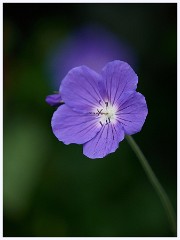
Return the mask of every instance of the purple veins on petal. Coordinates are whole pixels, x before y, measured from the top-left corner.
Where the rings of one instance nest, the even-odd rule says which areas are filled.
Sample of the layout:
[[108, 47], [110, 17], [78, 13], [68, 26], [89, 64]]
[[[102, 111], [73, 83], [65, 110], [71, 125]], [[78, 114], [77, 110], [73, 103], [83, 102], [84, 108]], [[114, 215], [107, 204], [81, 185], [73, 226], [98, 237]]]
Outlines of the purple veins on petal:
[[51, 106], [58, 106], [63, 103], [62, 100], [61, 96], [59, 93], [57, 94], [48, 95], [45, 100], [46, 102], [47, 103]]
[[109, 99], [111, 103], [112, 104], [116, 103], [123, 93], [129, 91], [136, 90], [138, 81], [138, 77], [134, 71], [130, 66], [130, 65], [125, 62], [117, 60], [114, 61], [109, 63], [103, 68], [102, 73], [102, 77], [104, 81], [105, 88]]
[[144, 96], [138, 92], [133, 92], [125, 94], [124, 93], [124, 98], [125, 99], [121, 100], [117, 114], [117, 118], [119, 122], [120, 121], [123, 126], [125, 133], [129, 135], [136, 133], [140, 131], [145, 121], [148, 111], [146, 101]]
[[88, 141], [94, 137], [100, 129], [100, 125], [97, 119], [98, 117], [95, 115], [89, 114], [85, 114], [73, 111], [71, 108], [64, 104], [64, 105], [60, 106], [54, 113], [52, 119], [51, 124], [54, 135], [60, 140], [58, 141], [62, 141], [66, 144], [74, 143], [78, 144], [82, 144]]
[[92, 110], [92, 108], [99, 106], [99, 103], [103, 100], [98, 89], [98, 82], [101, 81], [101, 76], [89, 68], [85, 66], [82, 66], [74, 68], [66, 75], [61, 84], [60, 89], [61, 95], [63, 100], [68, 106], [77, 111], [82, 110], [80, 111], [88, 112]]
[[108, 154], [113, 152], [118, 148], [119, 142], [123, 140], [124, 138], [124, 132], [122, 127], [121, 124], [118, 123], [117, 125], [111, 124], [104, 125], [94, 138], [92, 139], [88, 142], [84, 144], [83, 149], [83, 154], [92, 159], [101, 158], [105, 157]]

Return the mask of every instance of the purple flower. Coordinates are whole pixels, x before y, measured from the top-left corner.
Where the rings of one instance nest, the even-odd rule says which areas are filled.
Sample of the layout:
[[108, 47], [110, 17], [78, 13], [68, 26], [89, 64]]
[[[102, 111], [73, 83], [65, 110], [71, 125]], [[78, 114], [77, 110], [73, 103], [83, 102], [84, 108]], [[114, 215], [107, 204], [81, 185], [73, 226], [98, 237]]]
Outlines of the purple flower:
[[92, 159], [98, 158], [102, 158], [108, 154], [113, 152], [118, 148], [119, 142], [124, 139], [125, 134], [130, 135], [140, 131], [146, 118], [148, 112], [146, 102], [144, 96], [136, 91], [138, 81], [138, 77], [133, 70], [127, 63], [117, 60], [116, 61], [110, 62], [105, 66], [100, 74], [97, 73], [85, 66], [76, 67], [69, 71], [68, 73], [61, 83], [60, 90], [62, 99], [65, 104], [61, 106], [54, 112], [51, 123], [53, 132], [58, 139], [66, 144], [74, 143], [79, 144], [83, 144], [83, 154]]
[[62, 100], [61, 96], [58, 92], [57, 94], [48, 95], [45, 100], [50, 106], [58, 106], [63, 103]]
[[122, 60], [129, 63], [131, 66], [136, 67], [138, 60], [135, 50], [120, 37], [119, 38], [112, 32], [102, 26], [98, 25], [90, 24], [77, 29], [69, 34], [65, 39], [60, 41], [57, 46], [54, 46], [54, 50], [49, 53], [47, 60], [47, 66], [46, 70], [50, 75], [49, 79], [51, 79], [51, 86], [58, 91], [60, 83], [69, 70], [77, 66], [85, 65], [99, 73], [103, 67], [106, 63], [120, 58]]

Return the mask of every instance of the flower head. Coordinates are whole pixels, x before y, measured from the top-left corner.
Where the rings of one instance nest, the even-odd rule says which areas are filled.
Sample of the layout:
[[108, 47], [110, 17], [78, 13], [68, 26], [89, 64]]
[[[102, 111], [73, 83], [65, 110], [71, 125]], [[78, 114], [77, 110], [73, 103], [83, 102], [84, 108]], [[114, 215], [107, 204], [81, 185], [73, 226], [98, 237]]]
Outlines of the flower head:
[[117, 36], [107, 29], [100, 25], [92, 24], [88, 24], [76, 29], [76, 30], [69, 33], [64, 40], [60, 39], [58, 45], [54, 46], [54, 50], [49, 53], [47, 57], [47, 66], [46, 70], [49, 76], [51, 87], [56, 90], [58, 89], [61, 81], [69, 70], [77, 66], [85, 65], [99, 73], [103, 67], [106, 63], [118, 58], [129, 63], [135, 68], [138, 62], [138, 58], [133, 47], [126, 42], [120, 37]]
[[140, 131], [146, 118], [148, 112], [146, 102], [144, 96], [136, 91], [138, 81], [138, 77], [131, 67], [127, 63], [117, 60], [107, 64], [102, 70], [101, 74], [98, 74], [86, 66], [77, 67], [70, 70], [61, 83], [60, 90], [62, 99], [65, 104], [61, 106], [54, 112], [51, 123], [53, 132], [58, 139], [66, 144], [74, 143], [79, 144], [83, 144], [83, 153], [88, 157], [93, 159], [98, 158], [102, 158], [108, 154], [113, 152], [118, 148], [119, 142], [124, 139], [125, 134], [130, 135]]

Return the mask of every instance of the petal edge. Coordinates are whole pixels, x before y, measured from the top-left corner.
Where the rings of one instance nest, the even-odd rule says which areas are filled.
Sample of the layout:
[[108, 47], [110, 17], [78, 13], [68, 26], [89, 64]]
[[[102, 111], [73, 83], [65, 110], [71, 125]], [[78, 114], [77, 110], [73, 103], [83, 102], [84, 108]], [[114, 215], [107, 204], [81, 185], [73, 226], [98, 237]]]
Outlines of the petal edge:
[[94, 115], [79, 113], [74, 111], [70, 108], [64, 104], [64, 105], [60, 106], [54, 113], [52, 119], [51, 124], [54, 135], [58, 138], [58, 140], [63, 142], [68, 145], [69, 144], [74, 143], [78, 144], [82, 144], [92, 139], [97, 133], [100, 129], [99, 123], [96, 116]]

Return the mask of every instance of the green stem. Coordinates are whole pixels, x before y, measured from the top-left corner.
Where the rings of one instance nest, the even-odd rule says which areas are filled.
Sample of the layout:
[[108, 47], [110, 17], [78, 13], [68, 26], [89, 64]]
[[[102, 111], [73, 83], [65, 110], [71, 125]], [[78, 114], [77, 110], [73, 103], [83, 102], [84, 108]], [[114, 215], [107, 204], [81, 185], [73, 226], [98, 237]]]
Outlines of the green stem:
[[159, 196], [162, 203], [164, 207], [171, 226], [171, 228], [175, 236], [176, 236], [176, 217], [173, 208], [169, 199], [165, 191], [157, 178], [154, 173], [147, 160], [142, 152], [139, 147], [131, 136], [126, 136], [126, 138], [128, 142], [137, 156], [151, 183]]

